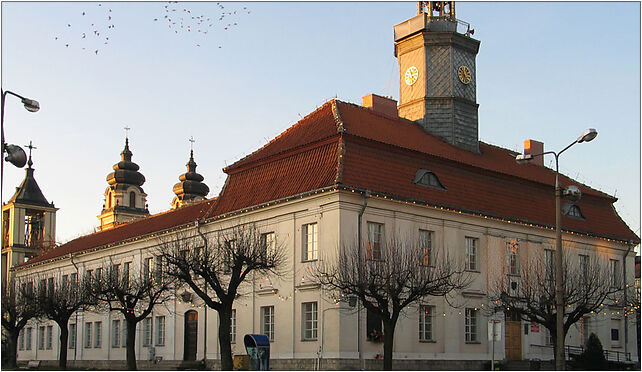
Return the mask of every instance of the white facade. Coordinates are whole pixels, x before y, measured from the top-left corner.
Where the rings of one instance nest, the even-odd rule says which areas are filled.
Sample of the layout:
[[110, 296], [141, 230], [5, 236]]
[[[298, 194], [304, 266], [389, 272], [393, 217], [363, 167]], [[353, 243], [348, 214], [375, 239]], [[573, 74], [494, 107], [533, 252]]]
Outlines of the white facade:
[[[360, 194], [344, 191], [330, 191], [275, 205], [205, 224], [201, 230], [205, 233], [243, 223], [254, 222], [262, 233], [274, 232], [278, 243], [287, 249], [286, 275], [279, 277], [254, 277], [239, 292], [243, 295], [234, 302], [236, 341], [231, 348], [235, 354], [244, 354], [243, 335], [253, 333], [273, 332], [271, 359], [358, 359], [357, 338], [357, 313], [344, 302], [336, 304], [311, 282], [307, 272], [315, 260], [305, 261], [305, 255], [313, 259], [314, 255], [303, 244], [305, 233], [313, 230], [304, 226], [315, 223], [318, 258], [356, 240], [359, 214], [365, 200]], [[518, 261], [526, 265], [529, 257], [545, 249], [555, 249], [554, 230], [540, 228], [375, 197], [370, 197], [363, 215], [362, 236], [367, 239], [367, 223], [383, 224], [385, 236], [417, 236], [420, 229], [431, 231], [433, 246], [447, 251], [461, 260], [466, 260], [466, 238], [476, 239], [475, 265], [470, 270], [472, 285], [454, 297], [456, 307], [452, 307], [441, 298], [427, 298], [421, 305], [430, 306], [431, 317], [424, 317], [426, 308], [410, 307], [400, 319], [395, 333], [394, 360], [491, 360], [492, 343], [488, 342], [488, 321], [492, 317], [501, 321], [501, 340], [495, 343], [495, 360], [503, 360], [506, 355], [506, 324], [503, 313], [490, 315], [487, 295], [496, 275], [507, 271], [506, 241], [515, 239], [519, 241]], [[181, 298], [155, 308], [151, 315], [152, 325], [148, 333], [143, 321], [138, 324], [136, 339], [136, 359], [147, 360], [152, 354], [165, 360], [184, 360], [185, 313], [192, 310], [197, 312], [196, 359], [219, 359], [218, 330], [218, 313], [205, 307], [195, 294], [191, 303], [183, 303]], [[118, 312], [107, 313], [85, 312], [71, 318], [70, 323], [77, 325], [75, 349], [69, 349], [68, 360], [126, 360], [121, 316]], [[36, 274], [41, 278], [75, 273], [80, 275], [108, 264], [130, 262], [133, 270], [154, 252], [158, 237], [142, 237], [138, 241], [78, 254], [54, 262], [16, 270], [17, 277]], [[598, 335], [605, 350], [634, 353], [635, 347], [635, 319], [624, 316], [623, 307], [604, 306], [604, 311], [591, 315], [586, 329], [579, 323], [572, 327], [566, 339], [566, 345], [582, 345], [587, 330]], [[628, 245], [606, 240], [577, 235], [563, 234], [564, 246], [570, 258], [588, 252], [606, 260], [614, 260], [626, 266], [626, 283], [634, 283], [634, 252], [627, 252]], [[19, 341], [18, 360], [56, 360], [59, 348], [59, 330], [55, 322], [29, 322]], [[523, 359], [551, 360], [553, 355], [545, 328], [522, 321], [519, 325]], [[374, 359], [383, 354], [383, 344], [366, 341], [366, 315], [363, 311], [363, 358]], [[39, 347], [40, 327], [44, 327], [43, 346]], [[28, 329], [32, 332], [30, 350], [26, 345]], [[152, 339], [149, 346], [144, 340], [150, 332]], [[47, 343], [49, 325], [51, 330], [51, 345]], [[120, 342], [114, 341], [114, 333], [119, 333]], [[87, 335], [90, 322], [93, 334]], [[120, 321], [118, 331], [113, 321]]]

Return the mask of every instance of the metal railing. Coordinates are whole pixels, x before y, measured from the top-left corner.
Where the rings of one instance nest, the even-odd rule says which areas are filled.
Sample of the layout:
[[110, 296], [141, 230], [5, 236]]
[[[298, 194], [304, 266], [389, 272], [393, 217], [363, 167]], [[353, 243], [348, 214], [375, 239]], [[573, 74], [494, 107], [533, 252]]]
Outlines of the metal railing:
[[[606, 360], [610, 361], [619, 362], [632, 362], [631, 356], [631, 352], [627, 352], [612, 350], [604, 350], [604, 355]], [[585, 348], [584, 346], [577, 346], [565, 345], [565, 360], [571, 360], [571, 356], [579, 356], [584, 352]], [[553, 345], [538, 345], [532, 344], [531, 348], [539, 349], [541, 351], [537, 354], [542, 357], [546, 357], [549, 356], [553, 358]]]

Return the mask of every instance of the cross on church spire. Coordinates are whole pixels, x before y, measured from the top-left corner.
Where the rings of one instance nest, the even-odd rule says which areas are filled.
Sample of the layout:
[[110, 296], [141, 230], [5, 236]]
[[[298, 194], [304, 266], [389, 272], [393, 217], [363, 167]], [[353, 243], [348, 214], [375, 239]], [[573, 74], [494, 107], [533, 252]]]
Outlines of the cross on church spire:
[[29, 158], [27, 163], [29, 168], [31, 168], [32, 164], [33, 164], [32, 159], [32, 151], [33, 149], [37, 149], [38, 148], [32, 145], [32, 143], [31, 139], [29, 145], [25, 145], [28, 149], [29, 147]]
[[128, 139], [128, 131], [132, 129], [131, 128], [127, 126], [125, 126], [124, 129], [126, 132], [126, 139]]
[[195, 140], [194, 141], [193, 136], [189, 136], [191, 137], [187, 140], [190, 142], [190, 147], [191, 151], [193, 151], [193, 147]]

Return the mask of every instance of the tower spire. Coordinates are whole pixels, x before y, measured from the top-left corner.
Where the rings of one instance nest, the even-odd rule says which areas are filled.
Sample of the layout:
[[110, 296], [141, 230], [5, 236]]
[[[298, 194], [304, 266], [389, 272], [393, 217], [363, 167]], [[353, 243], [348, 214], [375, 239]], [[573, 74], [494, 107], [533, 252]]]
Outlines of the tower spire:
[[33, 164], [32, 159], [32, 151], [33, 149], [37, 149], [38, 148], [32, 145], [32, 141], [30, 139], [29, 145], [25, 145], [28, 149], [29, 147], [29, 154], [28, 163], [27, 161], [28, 168], [31, 168]]
[[209, 188], [204, 182], [203, 184], [204, 177], [196, 172], [197, 165], [194, 160], [193, 151], [193, 145], [195, 141], [191, 136], [188, 141], [190, 142], [190, 157], [187, 165], [187, 172], [179, 176], [179, 180], [180, 182], [174, 185], [173, 190], [176, 195], [171, 204], [174, 209], [179, 208], [184, 205], [194, 203], [205, 199], [205, 198], [209, 192]]

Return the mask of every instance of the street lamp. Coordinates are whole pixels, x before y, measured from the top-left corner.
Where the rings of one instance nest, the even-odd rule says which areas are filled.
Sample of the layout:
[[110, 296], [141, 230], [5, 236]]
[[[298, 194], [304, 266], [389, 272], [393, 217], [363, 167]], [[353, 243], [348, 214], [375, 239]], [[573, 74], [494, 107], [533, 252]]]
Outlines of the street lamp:
[[[18, 168], [22, 168], [26, 162], [26, 155], [23, 149], [16, 145], [8, 145], [5, 143], [4, 130], [4, 116], [5, 100], [8, 93], [16, 97], [20, 98], [26, 110], [30, 112], [37, 112], [40, 108], [38, 101], [26, 98], [10, 91], [2, 91], [0, 106], [0, 148], [1, 146], [0, 158], [5, 158], [0, 160], [0, 205], [2, 205], [3, 175], [4, 171], [4, 161], [8, 161]], [[5, 152], [8, 154], [4, 157]]]
[[556, 348], [555, 352], [556, 366], [557, 370], [565, 370], [564, 343], [563, 320], [564, 306], [562, 276], [562, 262], [563, 258], [562, 251], [561, 218], [561, 200], [562, 196], [569, 195], [577, 200], [579, 189], [571, 185], [567, 190], [562, 190], [560, 186], [559, 175], [559, 156], [573, 145], [577, 143], [589, 142], [597, 136], [597, 130], [590, 128], [574, 141], [559, 152], [548, 151], [537, 154], [520, 154], [516, 156], [516, 161], [521, 164], [527, 163], [536, 157], [551, 154], [555, 156], [555, 192], [556, 214], [556, 234], [555, 283], [556, 305]]

